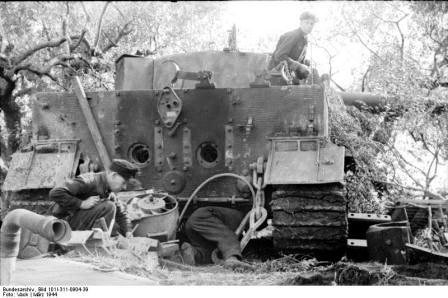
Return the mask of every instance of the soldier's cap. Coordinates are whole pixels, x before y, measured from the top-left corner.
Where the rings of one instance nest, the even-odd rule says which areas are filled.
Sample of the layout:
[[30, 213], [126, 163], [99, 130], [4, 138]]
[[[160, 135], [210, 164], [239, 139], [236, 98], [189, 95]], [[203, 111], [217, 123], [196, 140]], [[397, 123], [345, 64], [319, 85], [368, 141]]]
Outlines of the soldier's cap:
[[303, 12], [300, 16], [300, 18], [301, 22], [303, 20], [313, 20], [314, 23], [318, 22], [318, 18], [313, 14], [307, 11]]
[[138, 171], [138, 169], [135, 165], [128, 161], [123, 159], [113, 159], [113, 160], [109, 168], [111, 172], [115, 172], [121, 176], [126, 180], [129, 180], [130, 178], [134, 178]]

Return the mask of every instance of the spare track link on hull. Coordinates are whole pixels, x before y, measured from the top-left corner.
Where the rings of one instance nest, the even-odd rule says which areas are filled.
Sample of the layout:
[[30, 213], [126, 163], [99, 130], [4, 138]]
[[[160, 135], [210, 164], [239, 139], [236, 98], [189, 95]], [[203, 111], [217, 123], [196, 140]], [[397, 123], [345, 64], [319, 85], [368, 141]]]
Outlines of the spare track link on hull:
[[324, 184], [322, 185], [291, 185], [279, 186], [272, 194], [271, 208], [273, 213], [273, 225], [275, 229], [273, 233], [274, 245], [277, 249], [287, 252], [292, 252], [307, 255], [312, 255], [320, 259], [329, 259], [333, 260], [342, 257], [345, 251], [348, 234], [347, 211], [347, 203], [344, 187], [338, 184]]

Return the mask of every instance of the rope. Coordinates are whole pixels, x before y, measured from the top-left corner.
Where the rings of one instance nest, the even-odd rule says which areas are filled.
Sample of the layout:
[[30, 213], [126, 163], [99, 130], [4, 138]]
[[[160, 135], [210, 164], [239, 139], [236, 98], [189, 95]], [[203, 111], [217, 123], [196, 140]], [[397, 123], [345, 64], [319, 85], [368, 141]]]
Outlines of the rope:
[[258, 228], [264, 222], [267, 217], [267, 210], [263, 207], [264, 203], [264, 199], [262, 196], [261, 178], [257, 179], [256, 173], [254, 170], [253, 180], [254, 178], [254, 184], [257, 189], [256, 194], [251, 184], [242, 176], [231, 173], [224, 173], [215, 175], [209, 178], [199, 185], [188, 199], [180, 215], [178, 221], [179, 225], [191, 201], [196, 195], [199, 191], [203, 187], [208, 183], [213, 180], [222, 177], [231, 177], [239, 179], [243, 181], [247, 184], [251, 192], [253, 200], [253, 207], [246, 215], [235, 232], [236, 235], [240, 235], [249, 220], [249, 229], [243, 237], [240, 242], [241, 250], [245, 250], [244, 249], [254, 233]]

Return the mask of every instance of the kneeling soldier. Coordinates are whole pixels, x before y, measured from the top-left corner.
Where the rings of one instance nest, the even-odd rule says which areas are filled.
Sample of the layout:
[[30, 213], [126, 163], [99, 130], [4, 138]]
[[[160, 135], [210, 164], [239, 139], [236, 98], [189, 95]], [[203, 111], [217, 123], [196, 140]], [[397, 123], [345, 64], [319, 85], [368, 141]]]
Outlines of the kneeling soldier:
[[243, 214], [239, 211], [234, 209], [222, 207], [203, 207], [194, 211], [185, 223], [185, 233], [189, 241], [182, 244], [181, 249], [184, 262], [191, 265], [200, 264], [208, 264], [213, 262], [212, 257], [213, 250], [217, 249], [222, 256], [224, 266], [230, 268], [253, 269], [251, 265], [242, 262], [242, 256], [240, 243], [237, 236], [234, 231], [238, 228], [243, 218]]
[[[139, 169], [128, 161], [120, 159], [114, 159], [108, 171], [95, 173], [91, 172], [80, 175], [73, 179], [70, 179], [61, 186], [57, 186], [50, 191], [50, 199], [57, 203], [57, 208], [53, 208], [53, 215], [60, 217], [68, 216], [67, 220], [73, 230], [88, 230], [92, 229], [96, 220], [104, 216], [107, 226], [109, 226], [114, 216], [116, 222], [120, 228], [120, 232], [127, 237], [132, 237], [130, 221], [123, 207], [115, 198], [115, 193], [126, 189], [126, 184], [130, 178], [134, 178]], [[107, 199], [112, 197], [112, 200]]]

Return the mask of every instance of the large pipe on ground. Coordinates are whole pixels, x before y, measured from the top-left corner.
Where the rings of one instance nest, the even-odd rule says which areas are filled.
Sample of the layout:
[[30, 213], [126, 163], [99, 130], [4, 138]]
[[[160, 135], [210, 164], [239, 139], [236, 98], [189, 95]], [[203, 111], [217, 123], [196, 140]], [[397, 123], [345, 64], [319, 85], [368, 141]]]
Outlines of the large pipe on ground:
[[69, 225], [66, 221], [58, 219], [54, 217], [43, 216], [24, 209], [16, 209], [9, 212], [5, 217], [1, 227], [0, 240], [0, 252], [1, 268], [0, 285], [11, 285], [13, 273], [15, 269], [15, 264], [19, 249], [20, 236], [21, 228], [24, 228], [49, 240], [56, 243], [65, 242], [69, 240], [71, 236], [71, 229]]

